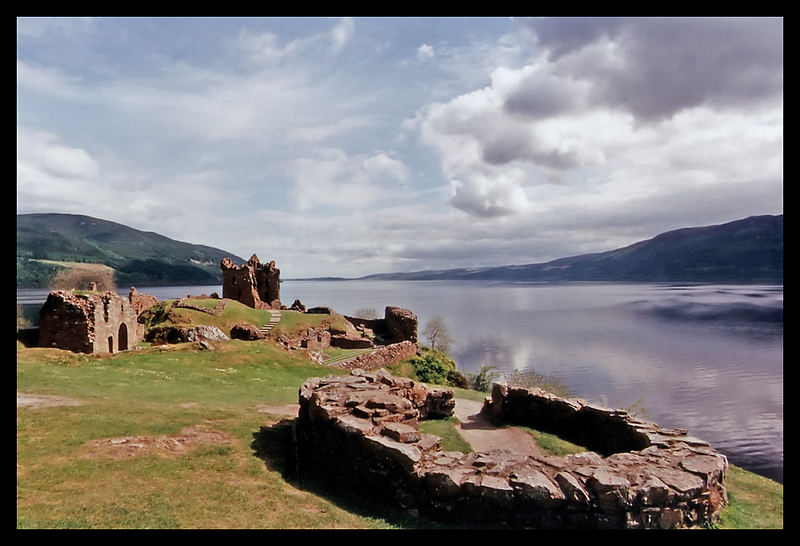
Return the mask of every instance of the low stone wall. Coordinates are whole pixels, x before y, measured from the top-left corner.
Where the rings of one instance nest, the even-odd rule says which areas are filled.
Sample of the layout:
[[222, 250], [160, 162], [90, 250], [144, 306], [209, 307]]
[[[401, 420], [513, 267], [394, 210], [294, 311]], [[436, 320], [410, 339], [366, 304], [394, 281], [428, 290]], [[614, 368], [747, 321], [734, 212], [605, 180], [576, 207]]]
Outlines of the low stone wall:
[[[219, 315], [224, 309], [230, 299], [225, 298], [221, 299], [215, 298], [198, 298], [188, 297], [179, 299], [174, 303], [174, 307], [191, 309], [197, 311], [212, 315]], [[194, 299], [217, 299], [218, 301], [213, 309], [193, 302]]]
[[[454, 406], [450, 389], [431, 390], [406, 378], [394, 378], [383, 370], [373, 373], [353, 369], [350, 376], [332, 376], [310, 379], [300, 388], [297, 433], [300, 470], [349, 475], [353, 488], [361, 487], [365, 494], [377, 494], [410, 510], [442, 521], [483, 523], [499, 527], [570, 528], [663, 528], [699, 526], [716, 519], [727, 498], [724, 482], [728, 461], [704, 442], [686, 436], [685, 431], [668, 430], [633, 418], [622, 412], [594, 407], [590, 410], [618, 424], [621, 420], [646, 440], [647, 446], [638, 450], [618, 452], [604, 458], [594, 451], [559, 458], [555, 456], [532, 457], [511, 451], [501, 450], [467, 454], [440, 451], [440, 438], [419, 433], [418, 419], [450, 415]], [[583, 410], [587, 405], [578, 401], [560, 399], [541, 391], [520, 392], [497, 385], [485, 409], [496, 417], [525, 414], [524, 404], [561, 415]]]
[[418, 349], [418, 345], [410, 341], [403, 341], [403, 342], [382, 346], [371, 352], [360, 355], [354, 358], [336, 363], [332, 367], [348, 369], [376, 370], [417, 354]]

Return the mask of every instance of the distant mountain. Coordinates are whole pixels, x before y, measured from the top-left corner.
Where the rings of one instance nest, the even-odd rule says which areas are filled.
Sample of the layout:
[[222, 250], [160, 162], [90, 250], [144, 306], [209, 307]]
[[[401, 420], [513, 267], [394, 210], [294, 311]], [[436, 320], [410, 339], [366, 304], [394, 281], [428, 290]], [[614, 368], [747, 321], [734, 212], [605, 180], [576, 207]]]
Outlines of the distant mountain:
[[678, 229], [626, 247], [610, 251], [563, 258], [544, 263], [536, 264], [368, 275], [362, 279], [405, 280], [469, 280], [538, 281], [712, 282], [783, 283], [783, 215], [771, 216], [755, 216], [719, 225]]
[[39, 260], [97, 263], [108, 265], [114, 269], [118, 286], [135, 285], [144, 286], [217, 284], [221, 282], [220, 260], [226, 256], [239, 263], [246, 261], [226, 251], [206, 246], [177, 241], [152, 232], [140, 231], [121, 224], [87, 216], [67, 214], [19, 214], [17, 218], [17, 288], [45, 287], [58, 266]]

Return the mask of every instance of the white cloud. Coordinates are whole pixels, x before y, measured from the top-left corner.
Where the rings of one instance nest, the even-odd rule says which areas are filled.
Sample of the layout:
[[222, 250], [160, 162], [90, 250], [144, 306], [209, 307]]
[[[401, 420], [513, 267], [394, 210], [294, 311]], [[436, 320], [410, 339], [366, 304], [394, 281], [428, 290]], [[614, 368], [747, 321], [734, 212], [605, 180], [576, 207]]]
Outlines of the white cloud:
[[433, 58], [435, 54], [434, 52], [434, 48], [428, 44], [422, 44], [417, 50], [417, 59], [421, 61], [429, 60]]
[[83, 100], [79, 87], [81, 83], [80, 78], [67, 76], [59, 68], [38, 66], [35, 64], [17, 60], [17, 80], [20, 90], [37, 92], [64, 99]]
[[[490, 85], [432, 105], [415, 120], [423, 141], [438, 152], [443, 175], [450, 181], [452, 206], [476, 217], [502, 217], [529, 210], [572, 210], [586, 198], [618, 211], [644, 197], [682, 191], [687, 199], [700, 185], [713, 185], [723, 192], [725, 185], [740, 180], [777, 180], [783, 176], [780, 149], [782, 145], [781, 104], [754, 98], [752, 105], [737, 111], [721, 98], [717, 109], [702, 99], [690, 99], [686, 91], [660, 105], [667, 110], [649, 106], [637, 99], [627, 103], [618, 99], [624, 93], [622, 85], [612, 90], [610, 76], [643, 61], [642, 44], [658, 39], [637, 35], [635, 44], [610, 39], [608, 33], [586, 28], [588, 38], [578, 46], [567, 40], [576, 37], [564, 34], [565, 50], [542, 50], [530, 63], [519, 68], [498, 67], [492, 72]], [[546, 183], [567, 184], [569, 189], [564, 198], [554, 201]], [[705, 81], [703, 93], [708, 97], [724, 97], [725, 91], [715, 90]], [[645, 91], [633, 85], [630, 90]], [[659, 117], [668, 110], [670, 117]]]
[[402, 162], [387, 155], [386, 153], [380, 152], [365, 159], [362, 163], [362, 167], [367, 177], [373, 180], [383, 177], [388, 177], [400, 181], [405, 181], [408, 176], [408, 169]]
[[82, 210], [94, 200], [102, 196], [102, 181], [98, 178], [100, 166], [85, 149], [64, 145], [56, 134], [23, 127], [18, 130], [17, 183], [17, 206], [30, 212], [44, 212], [61, 211], [76, 212]]
[[334, 51], [338, 53], [343, 48], [345, 44], [351, 40], [354, 34], [354, 21], [350, 18], [345, 18], [337, 24], [331, 32], [331, 37]]
[[508, 214], [522, 212], [528, 209], [530, 204], [524, 190], [517, 184], [501, 175], [490, 179], [480, 176], [474, 176], [463, 182], [452, 180], [451, 185], [452, 192], [450, 201], [453, 206], [468, 213], [482, 217], [488, 217], [503, 216]]
[[27, 169], [40, 172], [55, 179], [67, 179], [91, 181], [97, 177], [99, 170], [97, 162], [82, 148], [72, 147], [61, 144], [58, 137], [50, 133], [22, 128], [19, 132], [19, 146], [18, 165], [22, 164]]
[[350, 156], [340, 149], [318, 149], [316, 157], [303, 157], [288, 161], [287, 174], [293, 181], [294, 185], [290, 193], [290, 199], [295, 210], [306, 211], [319, 207], [347, 208], [354, 211], [362, 209], [374, 203], [380, 196], [384, 196], [391, 191], [389, 183], [404, 181], [408, 175], [407, 167], [400, 161], [380, 152], [369, 155]]

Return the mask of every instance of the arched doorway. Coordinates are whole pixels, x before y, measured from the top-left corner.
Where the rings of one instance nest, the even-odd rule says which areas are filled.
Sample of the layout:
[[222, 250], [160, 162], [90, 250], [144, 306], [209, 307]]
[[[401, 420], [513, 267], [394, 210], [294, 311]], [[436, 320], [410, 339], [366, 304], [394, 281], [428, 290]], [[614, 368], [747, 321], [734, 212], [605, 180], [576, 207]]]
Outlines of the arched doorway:
[[123, 351], [128, 350], [128, 335], [126, 323], [122, 323], [119, 328], [118, 337], [118, 350]]

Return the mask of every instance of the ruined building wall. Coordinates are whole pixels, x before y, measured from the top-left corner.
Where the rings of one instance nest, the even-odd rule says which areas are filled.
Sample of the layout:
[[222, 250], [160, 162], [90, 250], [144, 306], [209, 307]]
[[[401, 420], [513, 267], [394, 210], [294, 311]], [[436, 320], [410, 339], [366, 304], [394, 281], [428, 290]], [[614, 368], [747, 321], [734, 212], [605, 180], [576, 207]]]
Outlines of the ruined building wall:
[[112, 292], [76, 294], [70, 291], [54, 291], [50, 293], [40, 312], [39, 346], [57, 348], [84, 353], [111, 353], [131, 349], [143, 338], [144, 326], [138, 323], [138, 313], [158, 302], [153, 296], [139, 295], [132, 287], [130, 296], [126, 298]]
[[356, 317], [344, 316], [348, 321], [358, 328], [372, 331], [376, 335], [383, 338], [390, 343], [400, 343], [406, 341], [416, 344], [418, 340], [418, 318], [414, 313], [407, 309], [394, 306], [386, 306], [383, 319], [365, 319]]
[[280, 294], [280, 270], [275, 267], [275, 262], [271, 261], [267, 264], [261, 264], [257, 256], [254, 254], [246, 264], [236, 266], [229, 257], [224, 258], [220, 264], [223, 276], [222, 282], [223, 292], [222, 297], [234, 300], [257, 309], [281, 309]]

